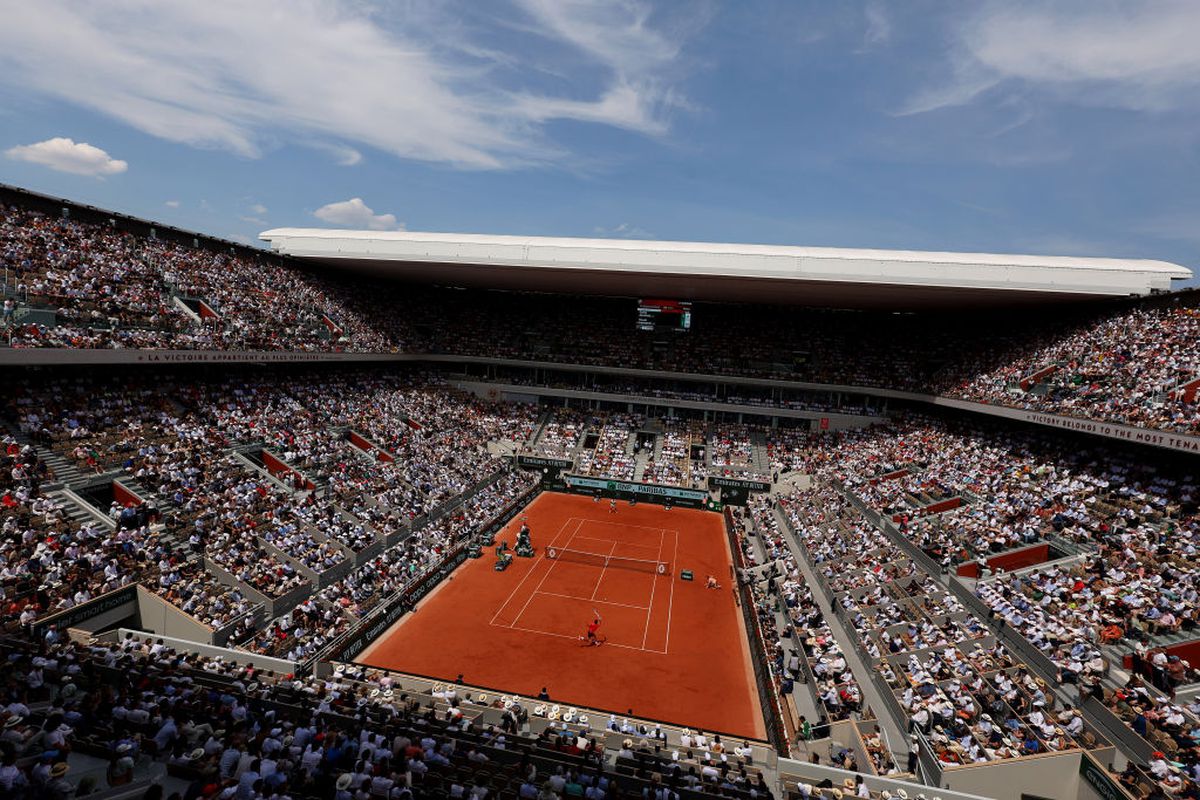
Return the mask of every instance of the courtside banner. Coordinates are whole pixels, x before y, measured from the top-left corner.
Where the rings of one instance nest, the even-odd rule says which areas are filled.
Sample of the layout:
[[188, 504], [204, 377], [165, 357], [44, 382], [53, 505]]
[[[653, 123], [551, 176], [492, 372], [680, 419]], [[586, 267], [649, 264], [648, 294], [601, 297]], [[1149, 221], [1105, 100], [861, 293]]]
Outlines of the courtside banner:
[[387, 630], [417, 602], [467, 559], [465, 550], [460, 549], [437, 568], [432, 570], [417, 582], [399, 591], [383, 602], [382, 606], [345, 634], [348, 638], [343, 643], [335, 645], [327, 660], [336, 661], [350, 661]]
[[563, 478], [570, 489], [598, 489], [603, 491], [651, 497], [668, 498], [693, 503], [703, 503], [707, 498], [707, 491], [618, 480], [573, 475], [567, 475]]
[[137, 584], [122, 587], [71, 608], [43, 618], [33, 623], [31, 629], [34, 636], [40, 636], [51, 624], [63, 630], [128, 604], [133, 604], [133, 610], [136, 611], [137, 593]]
[[772, 484], [762, 481], [743, 479], [737, 479], [714, 476], [709, 476], [709, 488], [720, 488], [743, 489], [750, 491], [762, 492], [766, 492], [770, 490]]
[[523, 468], [542, 468], [569, 469], [574, 463], [569, 460], [548, 457], [536, 456], [518, 455], [517, 462], [518, 467]]

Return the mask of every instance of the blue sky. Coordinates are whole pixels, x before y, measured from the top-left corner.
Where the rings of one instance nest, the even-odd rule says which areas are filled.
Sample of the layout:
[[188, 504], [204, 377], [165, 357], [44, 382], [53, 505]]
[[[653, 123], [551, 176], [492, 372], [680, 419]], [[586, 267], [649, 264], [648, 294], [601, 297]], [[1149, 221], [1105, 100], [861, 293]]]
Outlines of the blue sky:
[[844, 0], [746, 0], [742, 2], [655, 0], [338, 0], [163, 2], [148, 0], [0, 0], [0, 180], [249, 243], [266, 227], [319, 225], [456, 231], [1160, 258], [1200, 269], [1200, 2]]

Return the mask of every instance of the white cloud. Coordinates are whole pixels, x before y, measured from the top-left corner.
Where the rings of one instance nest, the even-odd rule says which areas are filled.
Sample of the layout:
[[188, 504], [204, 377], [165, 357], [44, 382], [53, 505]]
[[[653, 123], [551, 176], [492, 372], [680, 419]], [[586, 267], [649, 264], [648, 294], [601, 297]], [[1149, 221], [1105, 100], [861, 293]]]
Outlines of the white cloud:
[[626, 222], [611, 228], [607, 228], [600, 226], [594, 227], [594, 232], [599, 236], [606, 238], [649, 239], [653, 239], [654, 235], [650, 232], [636, 225]]
[[357, 196], [348, 200], [326, 204], [313, 212], [313, 216], [325, 222], [345, 228], [377, 230], [402, 230], [405, 226], [398, 222], [393, 214], [377, 214]]
[[164, 202], [164, 205], [170, 208], [175, 209], [179, 208], [181, 204], [179, 200], [168, 200]]
[[1194, 42], [1200, 27], [1200, 4], [1190, 0], [1167, 0], [1139, 3], [1099, 3], [1077, 0], [1052, 6], [1042, 3], [993, 3], [961, 25], [955, 33], [950, 81], [924, 89], [906, 106], [906, 113], [916, 113], [968, 103], [990, 88], [1006, 82], [1056, 93], [1069, 102], [1126, 109], [1163, 111], [1184, 108], [1196, 111], [1196, 94], [1200, 87], [1200, 50]]
[[11, 147], [5, 153], [11, 159], [38, 164], [55, 170], [74, 174], [101, 177], [118, 174], [126, 171], [128, 166], [127, 162], [113, 158], [104, 150], [84, 142], [76, 142], [69, 138], [56, 137], [38, 143]]
[[537, 122], [553, 119], [569, 119], [588, 122], [603, 122], [616, 127], [651, 134], [664, 134], [668, 129], [668, 123], [659, 115], [662, 105], [654, 88], [620, 85], [613, 88], [597, 101], [581, 101], [539, 96], [523, 96], [516, 98], [516, 107], [528, 118]]
[[264, 205], [260, 203], [255, 203], [250, 206], [250, 211], [257, 215], [264, 215], [268, 213], [268, 208]]
[[879, 45], [887, 42], [891, 36], [891, 21], [886, 10], [880, 2], [871, 2], [866, 5], [864, 11], [866, 22], [866, 29], [864, 35], [864, 41], [866, 45]]
[[[377, 0], [265, 0], [249, 4], [234, 0], [211, 0], [205, 3], [149, 3], [142, 0], [41, 0], [32, 4], [5, 0], [0, 37], [0, 85], [94, 109], [153, 136], [194, 146], [226, 149], [245, 157], [257, 157], [268, 143], [287, 142], [328, 148], [342, 165], [362, 161], [361, 147], [371, 147], [400, 157], [485, 169], [541, 162], [562, 151], [546, 144], [543, 122], [557, 116], [658, 134], [667, 128], [663, 115], [678, 93], [666, 75], [682, 49], [677, 31], [662, 33], [650, 24], [646, 6], [633, 0], [609, 4], [579, 0], [515, 0], [544, 36], [553, 38], [563, 52], [586, 57], [568, 64], [569, 86], [590, 86], [585, 92], [545, 93], [545, 64], [533, 63], [536, 47], [501, 53], [475, 44], [481, 32], [455, 22], [456, 10], [416, 2], [399, 14]], [[630, 92], [639, 93], [640, 101], [623, 99]]]
[[518, 4], [531, 16], [544, 36], [568, 42], [599, 63], [624, 76], [648, 76], [680, 55], [681, 42], [654, 29], [650, 24], [651, 8], [639, 0], [518, 0]]
[[355, 166], [359, 164], [363, 161], [363, 156], [361, 152], [353, 148], [345, 146], [336, 146], [331, 149], [334, 155], [335, 163], [341, 166]]
[[669, 114], [675, 110], [692, 106], [675, 87], [673, 79], [683, 46], [691, 31], [707, 23], [711, 10], [701, 3], [690, 7], [690, 17], [671, 21], [671, 33], [658, 30], [651, 24], [652, 8], [640, 0], [516, 0], [534, 21], [535, 31], [546, 38], [571, 45], [581, 56], [605, 68], [612, 76], [607, 88], [595, 99], [564, 98], [516, 92], [516, 109], [535, 123], [557, 118], [603, 123], [651, 135], [663, 135], [669, 128]]

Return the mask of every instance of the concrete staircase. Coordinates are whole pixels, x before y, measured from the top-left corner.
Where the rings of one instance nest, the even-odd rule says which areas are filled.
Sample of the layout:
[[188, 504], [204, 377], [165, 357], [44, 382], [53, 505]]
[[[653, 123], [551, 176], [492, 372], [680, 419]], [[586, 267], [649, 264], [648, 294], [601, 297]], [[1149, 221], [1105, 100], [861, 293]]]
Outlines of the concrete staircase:
[[116, 526], [115, 521], [85, 501], [69, 489], [65, 488], [53, 489], [45, 493], [47, 497], [62, 505], [66, 515], [76, 527], [91, 526], [99, 525], [113, 530]]
[[768, 454], [766, 438], [764, 434], [758, 431], [751, 432], [752, 455], [751, 462], [753, 470], [761, 475], [768, 476], [772, 475], [770, 460]]
[[[648, 480], [647, 474], [650, 464], [650, 457], [648, 453], [643, 450], [636, 455], [634, 465], [634, 480], [640, 482]], [[654, 450], [658, 450], [657, 442]]]
[[553, 417], [553, 410], [546, 410], [540, 415], [538, 420], [533, 427], [530, 435], [524, 444], [527, 449], [535, 449], [547, 425]]
[[885, 732], [894, 757], [900, 765], [905, 762], [908, 752], [908, 733], [888, 712], [889, 706], [884, 700], [875, 684], [871, 679], [871, 666], [865, 662], [853, 644], [854, 636], [847, 627], [845, 618], [834, 612], [831, 598], [826, 596], [817, 578], [813, 567], [805, 556], [782, 511], [777, 507], [772, 510], [777, 525], [808, 586], [812, 589], [813, 596], [838, 644], [863, 695], [864, 705], [871, 708], [876, 714], [876, 722]]
[[38, 446], [37, 452], [53, 473], [54, 480], [66, 484], [70, 484], [86, 478], [87, 474], [76, 465], [57, 453]]
[[41, 445], [35, 444], [30, 437], [13, 425], [5, 424], [5, 430], [22, 446], [32, 446], [40, 459], [48, 466], [52, 473], [52, 483], [68, 484], [79, 480], [85, 477], [85, 473], [76, 465], [61, 455]]

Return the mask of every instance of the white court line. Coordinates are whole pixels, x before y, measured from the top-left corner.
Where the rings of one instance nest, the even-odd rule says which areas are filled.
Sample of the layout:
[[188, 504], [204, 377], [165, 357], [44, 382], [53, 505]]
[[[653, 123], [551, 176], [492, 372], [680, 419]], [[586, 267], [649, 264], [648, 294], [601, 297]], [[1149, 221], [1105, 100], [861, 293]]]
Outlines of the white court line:
[[[585, 601], [590, 599], [579, 596], [552, 592], [541, 591], [535, 593], [540, 595]], [[646, 610], [648, 607], [605, 600], [596, 600], [592, 599], [592, 601], [600, 604], [611, 605], [635, 609]]]
[[[614, 543], [624, 546], [648, 549], [652, 546], [634, 542], [630, 542], [615, 540], [610, 536], [602, 537], [595, 537], [587, 535], [581, 533], [577, 533], [576, 540], [586, 540], [600, 542], [607, 544]], [[584, 518], [584, 523], [587, 524], [593, 521]], [[659, 529], [660, 534], [665, 529]], [[584, 529], [581, 526], [580, 530]]]
[[[573, 551], [602, 558], [615, 556], [615, 546], [621, 546], [625, 548], [633, 548], [649, 550], [652, 546], [591, 537], [576, 535], [571, 542], [583, 540], [598, 542], [612, 546], [609, 554], [587, 550], [577, 549]], [[650, 558], [648, 552], [644, 554], [624, 554], [618, 558], [633, 560], [651, 561], [656, 559]]]
[[[647, 612], [643, 638], [642, 647], [645, 648], [646, 640], [648, 636], [649, 626], [653, 612], [653, 604], [657, 583], [658, 574], [656, 572], [652, 579], [652, 589]], [[656, 561], [661, 564], [661, 552], [665, 537], [665, 529], [660, 529], [660, 542]]]
[[[595, 596], [601, 585], [609, 563], [606, 560], [590, 599], [595, 600]], [[617, 544], [614, 540], [611, 544], [608, 558], [611, 558]]]
[[[614, 540], [610, 537], [593, 537], [581, 534], [577, 534], [575, 539], [601, 542], [608, 544], [614, 543]], [[585, 523], [588, 522], [585, 518]]]
[[[509, 596], [499, 608], [490, 622], [493, 624], [516, 594], [533, 573], [535, 569], [531, 568], [523, 577]], [[555, 535], [551, 541], [550, 546], [553, 546], [553, 542], [557, 539], [571, 522], [581, 518], [575, 517], [571, 517], [565, 521], [560, 529]]]
[[624, 527], [637, 528], [643, 528], [649, 530], [661, 531], [668, 530], [678, 533], [678, 531], [674, 529], [665, 529], [660, 527], [637, 525], [617, 521], [600, 519], [601, 520], [586, 518], [589, 523], [620, 525]]
[[[663, 653], [666, 654], [669, 650], [669, 639], [672, 622], [673, 594], [673, 589], [675, 582], [673, 574], [670, 583], [670, 596], [668, 609], [667, 633]], [[673, 553], [672, 564], [673, 568], [677, 567], [677, 561], [678, 541], [679, 535], [677, 530], [674, 530], [675, 536], [675, 545]]]
[[[517, 630], [579, 641], [581, 637], [577, 636], [515, 626], [516, 625], [506, 626], [500, 625], [499, 627], [505, 627], [513, 630]], [[606, 641], [602, 646], [605, 647], [615, 647], [657, 654], [665, 654], [665, 651], [655, 650]]]
[[[557, 563], [557, 559], [552, 559], [551, 565], [539, 583], [509, 627], [516, 627], [516, 623], [527, 609], [532, 600], [537, 594]], [[580, 524], [568, 539], [564, 547], [568, 547], [578, 529], [584, 520], [580, 519]]]

